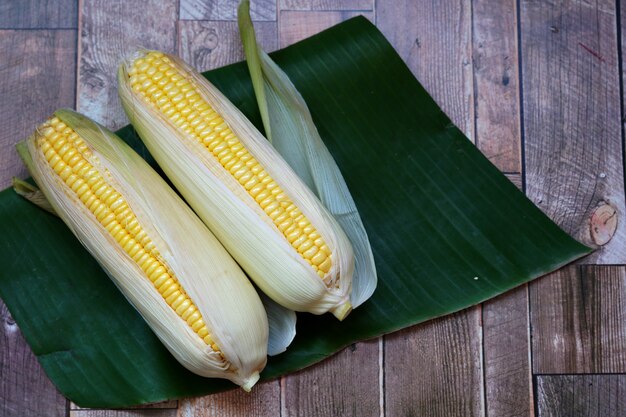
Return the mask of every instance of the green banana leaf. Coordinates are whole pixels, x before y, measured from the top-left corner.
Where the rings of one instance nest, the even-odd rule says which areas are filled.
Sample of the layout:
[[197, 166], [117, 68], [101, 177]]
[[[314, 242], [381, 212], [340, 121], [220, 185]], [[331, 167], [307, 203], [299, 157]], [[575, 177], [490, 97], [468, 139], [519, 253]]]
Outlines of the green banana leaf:
[[[349, 344], [386, 333], [474, 305], [557, 268], [588, 253], [589, 249], [569, 237], [517, 190], [461, 133], [421, 86], [380, 32], [360, 16], [271, 55], [274, 61], [284, 69], [307, 102], [320, 133], [344, 175], [370, 237], [379, 276], [379, 285], [373, 297], [340, 323], [332, 316], [299, 315], [298, 334], [287, 352], [269, 360], [262, 378], [273, 378], [318, 362]], [[38, 208], [8, 189], [0, 193], [0, 221], [1, 249], [0, 294], [46, 372], [61, 392], [80, 406], [117, 407], [214, 392], [232, 387], [231, 383], [194, 376], [173, 359], [100, 268], [58, 218]], [[241, 62], [206, 74], [258, 127], [262, 125], [246, 64]], [[150, 160], [130, 127], [118, 133]]]

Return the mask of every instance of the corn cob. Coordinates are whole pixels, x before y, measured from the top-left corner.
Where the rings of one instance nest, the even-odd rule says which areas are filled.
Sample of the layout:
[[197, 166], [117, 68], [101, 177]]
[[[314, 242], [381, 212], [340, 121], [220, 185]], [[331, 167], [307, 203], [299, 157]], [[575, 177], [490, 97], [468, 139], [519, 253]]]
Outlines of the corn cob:
[[318, 314], [330, 311], [341, 320], [351, 311], [349, 299], [354, 261], [350, 243], [334, 219], [252, 124], [210, 83], [179, 59], [156, 51], [142, 51], [118, 70], [119, 93], [126, 112], [143, 141], [165, 172], [189, 203], [259, 287], [272, 299], [290, 309]]
[[150, 167], [117, 137], [84, 117], [69, 111], [59, 111], [47, 121], [20, 147], [33, 176], [58, 214], [105, 269], [123, 293], [139, 311], [173, 355], [190, 370], [203, 376], [227, 378], [249, 390], [265, 365], [268, 333], [267, 317], [257, 294], [239, 267], [201, 222]]

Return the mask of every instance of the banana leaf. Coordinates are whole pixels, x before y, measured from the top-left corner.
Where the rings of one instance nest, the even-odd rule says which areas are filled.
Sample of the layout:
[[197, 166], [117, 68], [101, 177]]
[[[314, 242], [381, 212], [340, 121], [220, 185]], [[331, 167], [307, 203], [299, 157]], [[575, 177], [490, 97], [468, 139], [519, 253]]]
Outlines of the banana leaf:
[[[299, 315], [296, 339], [286, 352], [270, 359], [262, 377], [270, 379], [314, 364], [356, 341], [374, 337], [474, 305], [564, 265], [591, 251], [565, 234], [496, 169], [451, 122], [415, 78], [380, 32], [360, 16], [271, 55], [303, 95], [322, 137], [342, 171], [370, 237], [380, 280], [375, 295], [341, 323], [331, 316]], [[199, 377], [183, 369], [169, 354], [96, 263], [57, 217], [39, 209], [9, 189], [0, 192], [1, 275], [0, 294], [49, 377], [63, 394], [83, 407], [119, 407], [215, 392], [232, 387], [231, 383]], [[260, 129], [262, 125], [246, 63], [238, 63], [206, 74]], [[151, 158], [129, 126], [117, 132], [151, 162]]]

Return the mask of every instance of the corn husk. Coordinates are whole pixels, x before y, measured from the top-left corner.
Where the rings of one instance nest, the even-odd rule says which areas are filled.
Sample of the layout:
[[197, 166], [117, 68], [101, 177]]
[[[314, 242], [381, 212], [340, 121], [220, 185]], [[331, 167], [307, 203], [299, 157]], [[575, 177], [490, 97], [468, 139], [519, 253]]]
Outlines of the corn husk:
[[255, 202], [232, 176], [190, 135], [179, 129], [131, 88], [129, 72], [132, 61], [146, 55], [150, 51], [139, 51], [119, 67], [118, 75], [119, 92], [124, 109], [142, 140], [168, 177], [187, 201], [264, 293], [286, 308], [320, 314], [330, 311], [342, 320], [351, 310], [349, 299], [354, 263], [353, 252], [347, 237], [333, 217], [260, 133], [226, 97], [198, 73], [178, 58], [165, 55], [176, 67], [186, 73], [203, 98], [222, 116], [233, 132], [248, 150], [307, 217], [319, 232], [332, 252], [333, 265], [325, 280], [321, 279], [289, 243]]
[[371, 297], [377, 285], [377, 277], [373, 254], [366, 231], [348, 187], [337, 165], [320, 136], [305, 101], [285, 73], [263, 50], [256, 40], [253, 24], [250, 16], [249, 1], [245, 0], [240, 3], [238, 11], [238, 18], [240, 33], [249, 70], [267, 138], [305, 183], [313, 191], [342, 227], [351, 242], [355, 255], [355, 270], [352, 281], [351, 303], [354, 309]]
[[274, 301], [263, 293], [259, 293], [267, 314], [269, 325], [268, 356], [275, 356], [286, 351], [288, 347], [292, 342], [296, 334], [296, 326], [297, 318], [295, 312], [284, 307]]
[[76, 195], [53, 171], [36, 145], [37, 132], [17, 146], [35, 180], [56, 212], [92, 255], [96, 258], [124, 295], [140, 313], [158, 337], [181, 364], [193, 372], [206, 377], [226, 378], [248, 390], [257, 381], [266, 361], [268, 330], [266, 313], [256, 291], [238, 266], [218, 241], [175, 193], [144, 160], [112, 133], [81, 115], [67, 110], [60, 110], [54, 114], [74, 130], [87, 144], [93, 155], [89, 160], [125, 199], [164, 260], [200, 311], [213, 340], [220, 349], [220, 353], [213, 351], [167, 304], [140, 268], [80, 201]]
[[52, 214], [56, 215], [54, 209], [41, 190], [37, 187], [25, 181], [18, 178], [14, 177], [12, 183], [13, 188], [16, 193], [40, 208]]

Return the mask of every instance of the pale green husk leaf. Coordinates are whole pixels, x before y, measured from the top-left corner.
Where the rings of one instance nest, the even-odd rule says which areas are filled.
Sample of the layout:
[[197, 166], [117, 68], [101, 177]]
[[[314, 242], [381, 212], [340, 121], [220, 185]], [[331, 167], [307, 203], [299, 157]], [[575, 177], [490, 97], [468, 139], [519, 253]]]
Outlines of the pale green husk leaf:
[[351, 242], [355, 256], [355, 271], [352, 282], [352, 291], [350, 300], [354, 308], [359, 306], [373, 294], [377, 284], [377, 277], [375, 264], [367, 233], [346, 183], [336, 163], [321, 138], [306, 104], [302, 97], [288, 77], [261, 48], [257, 43], [249, 11], [249, 1], [245, 0], [240, 3], [238, 14], [239, 29], [250, 74], [267, 138], [300, 177], [318, 197], [339, 223]]
[[260, 297], [266, 311], [269, 325], [268, 356], [274, 356], [284, 352], [293, 340], [296, 334], [296, 322], [297, 320], [295, 312], [280, 305], [263, 293], [259, 292]]

